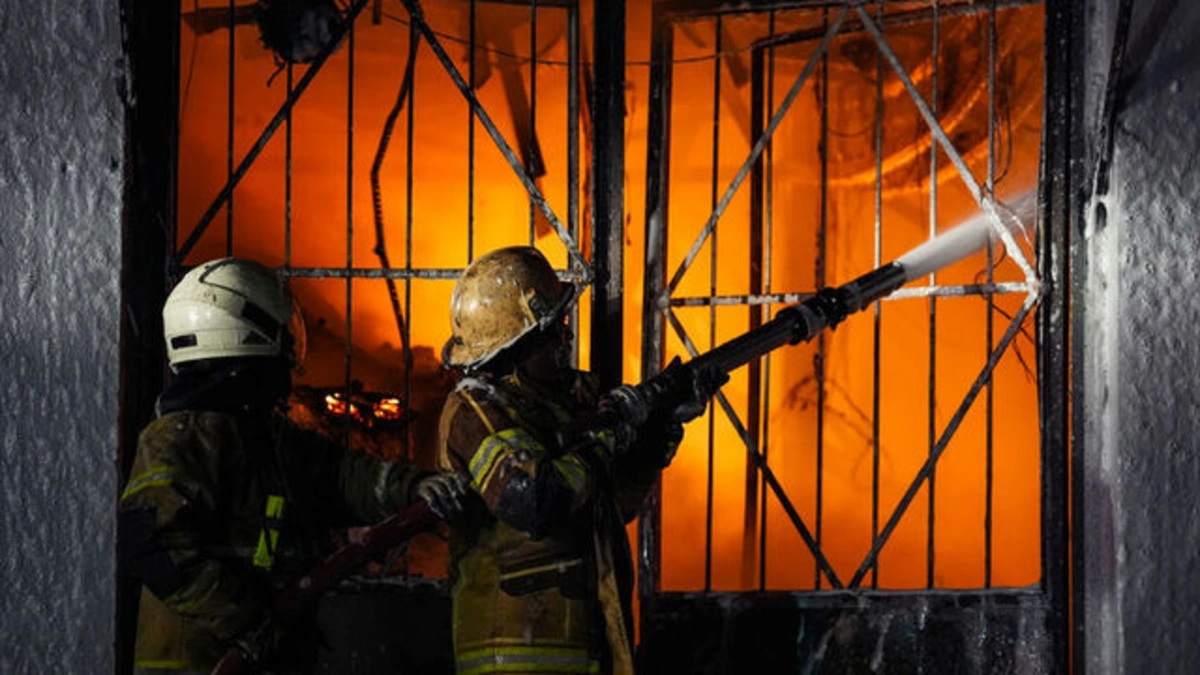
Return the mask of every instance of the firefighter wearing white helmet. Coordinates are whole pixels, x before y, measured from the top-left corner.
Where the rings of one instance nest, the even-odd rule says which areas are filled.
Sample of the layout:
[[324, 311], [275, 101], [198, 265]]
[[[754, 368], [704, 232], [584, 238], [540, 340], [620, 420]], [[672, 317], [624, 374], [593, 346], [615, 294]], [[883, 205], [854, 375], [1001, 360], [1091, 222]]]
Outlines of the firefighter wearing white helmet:
[[280, 357], [291, 366], [304, 358], [305, 330], [301, 315], [286, 282], [271, 270], [253, 261], [225, 257], [202, 265], [188, 272], [172, 291], [163, 308], [164, 333], [169, 364], [175, 369], [181, 364], [200, 360], [242, 357]]
[[450, 520], [455, 650], [458, 669], [475, 673], [527, 672], [632, 674], [631, 624], [632, 566], [624, 525], [638, 514], [642, 501], [681, 438], [683, 428], [673, 419], [653, 419], [637, 429], [595, 428], [576, 434], [596, 412], [600, 393], [594, 376], [569, 367], [572, 334], [565, 318], [576, 293], [570, 285], [561, 283], [543, 254], [528, 246], [496, 249], [472, 262], [455, 285], [450, 306], [452, 334], [443, 351], [444, 362], [464, 375], [442, 411], [438, 464], [470, 481], [473, 491], [461, 515]]
[[446, 473], [432, 474], [412, 467], [381, 462], [292, 425], [286, 417], [286, 400], [291, 384], [291, 371], [303, 356], [304, 328], [286, 281], [268, 268], [249, 260], [227, 258], [202, 264], [185, 275], [166, 300], [163, 315], [168, 359], [175, 376], [159, 398], [159, 416], [140, 434], [136, 458], [120, 501], [123, 555], [144, 586], [139, 608], [135, 664], [137, 673], [209, 673], [229, 647], [235, 646], [262, 671], [304, 673], [310, 669], [319, 639], [293, 627], [312, 623], [272, 615], [273, 595], [288, 582], [304, 574], [327, 543], [330, 526], [375, 522], [421, 498], [441, 513], [452, 512], [466, 489], [465, 482]]

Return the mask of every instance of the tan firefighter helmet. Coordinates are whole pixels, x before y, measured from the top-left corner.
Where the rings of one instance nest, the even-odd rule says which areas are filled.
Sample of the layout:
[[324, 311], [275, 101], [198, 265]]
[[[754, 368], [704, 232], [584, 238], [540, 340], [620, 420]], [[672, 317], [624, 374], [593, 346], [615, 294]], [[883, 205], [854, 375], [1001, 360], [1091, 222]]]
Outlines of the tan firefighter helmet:
[[469, 369], [482, 365], [504, 349], [535, 329], [548, 327], [560, 319], [569, 307], [575, 295], [574, 286], [560, 281], [546, 258], [534, 247], [518, 246], [494, 250], [480, 257], [470, 264], [457, 281], [451, 297], [452, 335], [442, 354], [447, 365]]

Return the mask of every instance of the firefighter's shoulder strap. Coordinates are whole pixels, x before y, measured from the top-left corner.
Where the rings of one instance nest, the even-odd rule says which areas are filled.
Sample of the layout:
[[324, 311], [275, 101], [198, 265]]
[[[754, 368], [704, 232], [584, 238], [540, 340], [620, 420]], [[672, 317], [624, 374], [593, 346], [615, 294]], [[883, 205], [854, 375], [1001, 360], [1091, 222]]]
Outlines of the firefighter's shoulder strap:
[[476, 378], [463, 378], [448, 398], [442, 413], [439, 424], [439, 443], [438, 460], [439, 468], [453, 471], [456, 467], [450, 456], [449, 450], [452, 427], [461, 408], [465, 406], [479, 419], [490, 435], [496, 432], [496, 425], [483, 408], [480, 402], [481, 398], [485, 400], [499, 396], [499, 392], [488, 383]]

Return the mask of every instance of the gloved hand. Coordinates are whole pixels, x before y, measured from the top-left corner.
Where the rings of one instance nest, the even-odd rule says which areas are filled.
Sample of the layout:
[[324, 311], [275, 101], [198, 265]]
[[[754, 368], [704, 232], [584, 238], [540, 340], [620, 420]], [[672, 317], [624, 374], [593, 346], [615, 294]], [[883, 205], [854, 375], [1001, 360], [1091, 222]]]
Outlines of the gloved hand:
[[452, 472], [439, 472], [431, 475], [421, 480], [415, 488], [416, 495], [428, 503], [431, 509], [439, 516], [443, 518], [449, 518], [460, 513], [463, 509], [464, 498], [469, 488], [469, 483], [463, 476]]
[[684, 436], [684, 430], [682, 424], [664, 416], [649, 422], [643, 426], [639, 433], [642, 445], [641, 450], [646, 460], [656, 464], [659, 468], [666, 468], [672, 461]]
[[603, 397], [599, 403], [599, 415], [597, 426], [592, 426], [589, 430], [595, 440], [600, 441], [607, 451], [606, 456], [610, 459], [624, 454], [630, 449], [637, 439], [637, 429], [628, 421], [615, 412], [612, 400]]
[[[674, 421], [683, 424], [704, 414], [708, 401], [729, 378], [728, 374], [714, 368], [707, 368], [692, 371], [691, 392], [679, 402], [671, 412], [671, 417]], [[680, 361], [677, 357], [668, 367], [673, 367]]]

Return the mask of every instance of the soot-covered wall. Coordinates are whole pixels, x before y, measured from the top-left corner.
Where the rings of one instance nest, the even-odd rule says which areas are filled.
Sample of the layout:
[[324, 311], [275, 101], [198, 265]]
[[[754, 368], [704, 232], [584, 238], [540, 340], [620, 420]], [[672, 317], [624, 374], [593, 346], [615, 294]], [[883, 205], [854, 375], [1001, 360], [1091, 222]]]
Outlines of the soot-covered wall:
[[[1200, 249], [1200, 129], [1200, 92], [1200, 4], [1186, 0], [1138, 0], [1131, 3], [1123, 59], [1112, 59], [1114, 45], [1122, 44], [1117, 0], [1088, 0], [1084, 42], [1084, 106], [1092, 171], [1105, 156], [1104, 121], [1109, 122], [1113, 140], [1108, 188], [1089, 175], [1076, 265], [1081, 286], [1077, 307], [1083, 381], [1078, 450], [1082, 451], [1082, 577], [1084, 594], [1082, 654], [1089, 673], [1195, 673], [1200, 661], [1200, 586], [1196, 575], [1200, 565]], [[1112, 104], [1106, 108], [1105, 93], [1112, 83]]]
[[115, 498], [117, 484], [118, 365], [124, 129], [119, 0], [54, 0], [30, 3], [8, 3], [0, 13], [0, 255], [0, 359], [4, 372], [0, 393], [0, 673], [105, 673], [114, 670]]

